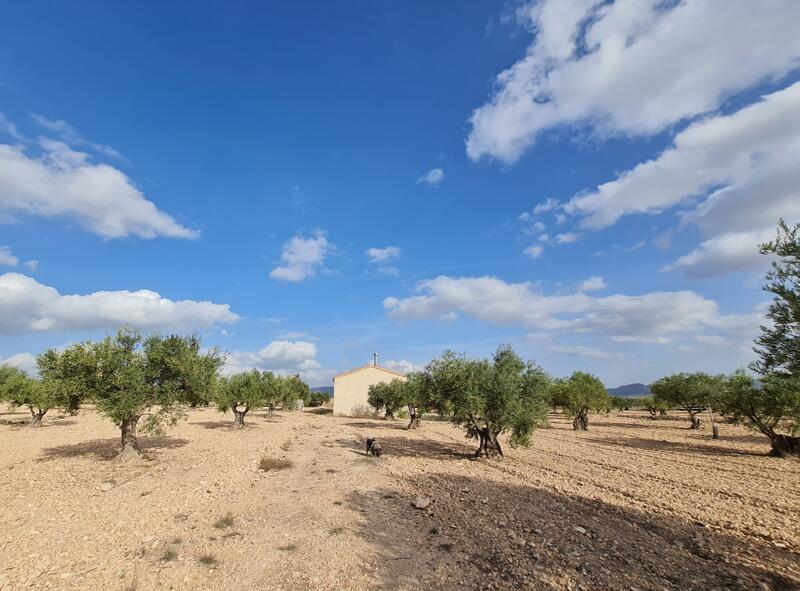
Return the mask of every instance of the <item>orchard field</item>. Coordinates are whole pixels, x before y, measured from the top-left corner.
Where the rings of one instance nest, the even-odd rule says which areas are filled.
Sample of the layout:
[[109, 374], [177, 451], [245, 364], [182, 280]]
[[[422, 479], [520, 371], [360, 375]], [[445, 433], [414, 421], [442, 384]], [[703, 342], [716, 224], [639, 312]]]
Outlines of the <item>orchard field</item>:
[[[165, 437], [139, 437], [146, 459], [137, 463], [116, 462], [120, 430], [89, 408], [72, 417], [52, 412], [39, 428], [26, 427], [27, 412], [0, 407], [0, 589], [449, 589], [799, 589], [800, 577], [800, 463], [766, 456], [769, 440], [741, 427], [722, 423], [720, 440], [712, 440], [707, 425], [690, 431], [688, 419], [675, 410], [659, 421], [633, 411], [592, 415], [589, 431], [573, 431], [570, 419], [550, 414], [549, 426], [535, 431], [530, 448], [513, 447], [504, 440], [505, 459], [473, 459], [476, 444], [450, 423], [424, 419], [421, 428], [409, 432], [404, 421], [338, 418], [309, 411], [250, 415], [244, 429], [232, 428], [231, 414], [196, 408]], [[379, 458], [364, 456], [364, 440], [377, 436], [385, 454]]]

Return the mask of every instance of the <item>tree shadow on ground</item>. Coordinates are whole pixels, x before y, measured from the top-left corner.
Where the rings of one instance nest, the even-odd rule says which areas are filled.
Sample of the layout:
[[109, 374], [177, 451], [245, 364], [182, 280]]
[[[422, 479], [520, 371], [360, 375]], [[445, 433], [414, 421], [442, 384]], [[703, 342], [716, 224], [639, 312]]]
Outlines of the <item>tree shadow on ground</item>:
[[304, 412], [315, 415], [333, 415], [333, 408], [317, 407], [308, 407], [304, 409]]
[[398, 422], [382, 420], [376, 420], [372, 421], [364, 421], [344, 423], [344, 426], [355, 428], [364, 428], [373, 429], [371, 428], [394, 430], [407, 430], [408, 423], [404, 422]]
[[[373, 549], [368, 564], [380, 589], [610, 589], [670, 590], [755, 589], [764, 581], [772, 591], [786, 591], [800, 588], [800, 572], [797, 568], [798, 555], [791, 550], [776, 548], [759, 539], [732, 536], [727, 531], [709, 529], [672, 515], [643, 512], [594, 499], [572, 496], [518, 483], [496, 481], [489, 465], [486, 479], [447, 473], [428, 473], [410, 477], [411, 495], [404, 495], [388, 488], [370, 492], [354, 491], [346, 499], [348, 506], [361, 514], [362, 521], [355, 530]], [[415, 493], [432, 499], [426, 511], [411, 506]]]
[[[40, 462], [58, 459], [88, 456], [103, 460], [110, 460], [116, 457], [120, 450], [120, 438], [113, 438], [97, 439], [76, 444], [62, 445], [43, 449], [41, 457], [36, 460]], [[188, 444], [189, 440], [181, 438], [165, 437], [139, 437], [138, 442], [141, 449], [144, 454], [164, 449], [170, 449], [184, 446]]]
[[[396, 436], [381, 436], [376, 438], [381, 447], [382, 455], [386, 456], [409, 457], [420, 457], [451, 460], [459, 460], [470, 459], [474, 457], [474, 449], [457, 443], [449, 444], [444, 444], [433, 439]], [[358, 449], [360, 453], [364, 453], [364, 444], [357, 444], [351, 440], [340, 440], [336, 442], [351, 449]]]
[[[701, 444], [632, 437], [617, 438], [609, 437], [588, 437], [584, 440], [604, 445], [619, 447], [627, 447], [646, 450], [691, 453], [715, 456], [752, 456], [761, 457], [765, 456], [768, 449], [761, 453], [740, 449], [735, 449], [706, 444]], [[707, 440], [713, 441], [709, 433]]]
[[[630, 429], [650, 429], [659, 428], [667, 425], [662, 425], [657, 421], [650, 421], [645, 424], [630, 422], [621, 422], [609, 421], [595, 418], [593, 421], [590, 417], [589, 428], [596, 427], [604, 427]], [[674, 428], [674, 426], [666, 426], [669, 427]]]
[[257, 427], [245, 419], [245, 423], [243, 428], [235, 426], [234, 420], [207, 421], [197, 421], [190, 424], [200, 426], [206, 429], [223, 429], [227, 428], [238, 431]]

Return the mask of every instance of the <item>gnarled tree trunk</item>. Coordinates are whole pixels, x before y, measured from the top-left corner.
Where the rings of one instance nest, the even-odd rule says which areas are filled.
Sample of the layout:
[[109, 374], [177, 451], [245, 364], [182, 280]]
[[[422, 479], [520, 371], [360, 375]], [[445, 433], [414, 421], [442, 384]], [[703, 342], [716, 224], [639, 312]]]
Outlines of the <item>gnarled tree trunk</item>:
[[140, 416], [135, 417], [123, 420], [120, 425], [121, 433], [121, 450], [115, 459], [119, 461], [131, 460], [137, 460], [141, 459], [141, 451], [138, 444], [137, 435], [137, 427]]
[[415, 429], [420, 427], [420, 415], [417, 409], [414, 405], [408, 404], [408, 410], [410, 418], [410, 422], [407, 428], [410, 429]]
[[244, 422], [245, 416], [249, 410], [248, 406], [243, 410], [239, 410], [238, 406], [233, 406], [232, 410], [234, 414], [234, 426], [241, 428], [244, 428], [245, 424]]
[[771, 450], [770, 455], [776, 457], [788, 458], [791, 457], [800, 457], [800, 437], [774, 433], [770, 438], [771, 440]]
[[689, 410], [691, 424], [690, 429], [700, 429], [700, 419], [695, 415], [697, 414], [690, 411]]
[[30, 422], [29, 426], [33, 427], [37, 427], [41, 426], [43, 418], [47, 411], [47, 409], [41, 410], [43, 409], [34, 409], [34, 407], [29, 407], [32, 418], [31, 422]]
[[478, 433], [480, 442], [479, 447], [475, 454], [478, 457], [485, 457], [489, 458], [498, 456], [503, 457], [503, 452], [498, 439], [498, 435], [492, 431], [490, 427], [483, 427], [478, 430]]
[[385, 412], [384, 417], [386, 420], [393, 420], [395, 419], [394, 412], [393, 410], [387, 408]]
[[580, 412], [576, 413], [573, 419], [573, 430], [588, 430], [588, 412]]

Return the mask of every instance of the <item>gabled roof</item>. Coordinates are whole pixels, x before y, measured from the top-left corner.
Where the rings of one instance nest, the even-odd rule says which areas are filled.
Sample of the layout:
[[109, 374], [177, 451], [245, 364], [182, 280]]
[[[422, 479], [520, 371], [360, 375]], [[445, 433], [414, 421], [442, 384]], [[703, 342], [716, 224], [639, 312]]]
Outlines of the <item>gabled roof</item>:
[[406, 377], [405, 373], [387, 368], [372, 364], [368, 364], [363, 366], [346, 371], [336, 375], [332, 378], [335, 379], [350, 374], [358, 372], [370, 368], [379, 370], [401, 377]]

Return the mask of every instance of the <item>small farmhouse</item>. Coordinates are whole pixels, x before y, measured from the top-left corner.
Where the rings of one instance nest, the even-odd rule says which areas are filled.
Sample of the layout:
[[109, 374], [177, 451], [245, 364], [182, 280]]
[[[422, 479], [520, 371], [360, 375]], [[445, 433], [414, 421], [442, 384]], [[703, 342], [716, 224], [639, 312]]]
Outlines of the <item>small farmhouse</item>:
[[368, 414], [376, 411], [368, 404], [368, 393], [370, 385], [391, 381], [397, 379], [404, 381], [407, 379], [404, 373], [379, 366], [376, 362], [336, 375], [333, 379], [334, 394], [333, 399], [333, 414], [341, 416], [351, 416]]

